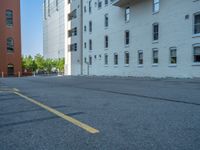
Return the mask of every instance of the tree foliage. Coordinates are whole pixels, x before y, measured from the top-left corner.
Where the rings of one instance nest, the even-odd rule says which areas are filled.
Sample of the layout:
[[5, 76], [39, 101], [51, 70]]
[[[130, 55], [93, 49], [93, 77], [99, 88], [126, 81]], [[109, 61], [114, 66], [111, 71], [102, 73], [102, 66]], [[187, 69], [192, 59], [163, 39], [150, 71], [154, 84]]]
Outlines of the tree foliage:
[[64, 68], [65, 60], [64, 58], [60, 59], [62, 58], [56, 59], [48, 59], [50, 58], [45, 59], [42, 55], [38, 54], [33, 58], [33, 57], [29, 55], [30, 56], [23, 56], [22, 59], [22, 67], [24, 70], [33, 72], [40, 71], [44, 71], [48, 73], [51, 73], [53, 70], [62, 73], [64, 72]]

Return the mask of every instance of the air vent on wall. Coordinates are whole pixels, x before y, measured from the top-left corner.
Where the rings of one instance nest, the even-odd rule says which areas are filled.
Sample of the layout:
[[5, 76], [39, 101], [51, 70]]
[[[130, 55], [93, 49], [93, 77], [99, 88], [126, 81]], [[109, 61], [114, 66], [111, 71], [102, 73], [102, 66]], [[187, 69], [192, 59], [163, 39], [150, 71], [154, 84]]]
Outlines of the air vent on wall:
[[188, 20], [189, 19], [189, 15], [185, 15], [185, 20]]

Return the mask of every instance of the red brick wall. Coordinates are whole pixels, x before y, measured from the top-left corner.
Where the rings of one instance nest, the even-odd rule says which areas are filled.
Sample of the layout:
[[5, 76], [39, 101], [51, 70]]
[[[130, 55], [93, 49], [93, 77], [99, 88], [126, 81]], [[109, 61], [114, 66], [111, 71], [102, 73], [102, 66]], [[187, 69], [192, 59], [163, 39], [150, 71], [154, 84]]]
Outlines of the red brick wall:
[[[18, 73], [22, 71], [21, 66], [21, 41], [20, 14], [20, 0], [0, 0], [0, 78], [3, 71], [4, 73], [4, 75], [7, 76], [7, 68], [8, 64], [13, 64], [14, 66], [14, 75], [18, 77]], [[6, 26], [6, 16], [5, 18], [6, 10], [9, 9], [13, 11], [13, 27], [10, 28]], [[7, 51], [7, 44], [6, 40], [8, 37], [12, 37], [14, 40], [14, 53], [10, 53], [10, 55]]]

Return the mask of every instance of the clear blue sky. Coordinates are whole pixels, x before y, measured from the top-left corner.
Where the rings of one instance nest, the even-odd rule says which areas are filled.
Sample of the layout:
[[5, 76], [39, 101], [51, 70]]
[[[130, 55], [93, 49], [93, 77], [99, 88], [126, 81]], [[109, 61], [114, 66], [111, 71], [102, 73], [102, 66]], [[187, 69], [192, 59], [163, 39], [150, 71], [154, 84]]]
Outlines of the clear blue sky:
[[25, 55], [33, 55], [33, 56], [38, 53], [42, 54], [43, 48], [43, 40], [42, 21], [43, 14], [42, 10], [43, 8], [42, 6], [43, 0], [21, 0], [21, 22], [22, 40], [22, 54]]

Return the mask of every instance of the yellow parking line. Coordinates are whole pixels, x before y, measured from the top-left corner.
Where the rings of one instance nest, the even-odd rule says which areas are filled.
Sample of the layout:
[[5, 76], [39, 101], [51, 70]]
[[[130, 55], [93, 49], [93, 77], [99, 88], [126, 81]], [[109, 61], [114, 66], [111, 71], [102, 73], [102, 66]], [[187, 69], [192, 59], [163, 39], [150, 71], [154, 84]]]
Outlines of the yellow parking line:
[[22, 94], [18, 92], [13, 92], [17, 95], [39, 106], [52, 113], [59, 117], [64, 119], [64, 120], [68, 121], [77, 126], [83, 129], [92, 134], [100, 133], [98, 132], [100, 131], [90, 126], [75, 119], [56, 110], [52, 108], [37, 101]]
[[13, 89], [15, 92], [19, 92], [20, 90], [16, 88], [14, 88]]

